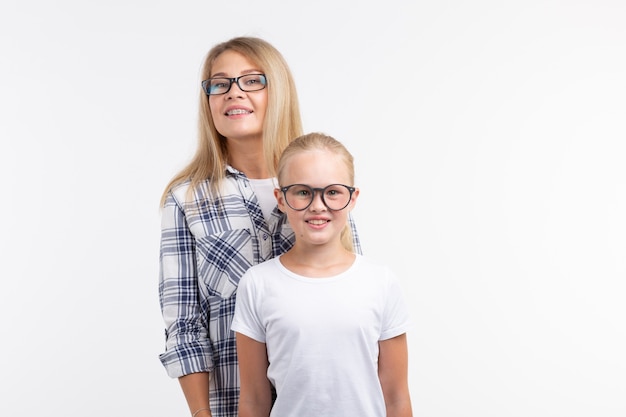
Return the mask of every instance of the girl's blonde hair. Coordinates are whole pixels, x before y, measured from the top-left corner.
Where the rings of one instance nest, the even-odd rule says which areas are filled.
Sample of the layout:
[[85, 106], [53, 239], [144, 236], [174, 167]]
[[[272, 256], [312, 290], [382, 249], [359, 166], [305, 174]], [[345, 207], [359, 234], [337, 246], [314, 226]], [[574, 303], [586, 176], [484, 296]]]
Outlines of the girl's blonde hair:
[[[280, 154], [293, 138], [302, 135], [302, 124], [297, 93], [294, 80], [288, 65], [281, 53], [272, 45], [263, 39], [252, 37], [236, 37], [216, 45], [206, 55], [201, 73], [201, 80], [211, 78], [213, 65], [218, 56], [226, 51], [234, 51], [246, 57], [266, 75], [268, 100], [263, 127], [263, 145], [266, 164], [271, 176], [275, 176], [276, 168]], [[177, 185], [190, 179], [190, 191], [196, 188], [199, 183], [207, 179], [211, 179], [210, 186], [213, 191], [218, 192], [221, 183], [225, 176], [225, 167], [229, 158], [225, 138], [216, 129], [210, 110], [208, 97], [199, 85], [198, 145], [195, 154], [189, 164], [173, 177], [166, 187], [161, 198], [162, 207], [170, 190]]]
[[[327, 150], [341, 157], [345, 165], [350, 181], [349, 186], [354, 186], [355, 173], [353, 156], [342, 143], [330, 136], [319, 132], [314, 132], [297, 137], [292, 141], [284, 150], [278, 162], [277, 171], [277, 178], [280, 186], [284, 186], [282, 180], [284, 177], [287, 163], [291, 157], [297, 154], [313, 150]], [[343, 246], [349, 251], [354, 252], [353, 238], [349, 221], [341, 233], [341, 241]]]

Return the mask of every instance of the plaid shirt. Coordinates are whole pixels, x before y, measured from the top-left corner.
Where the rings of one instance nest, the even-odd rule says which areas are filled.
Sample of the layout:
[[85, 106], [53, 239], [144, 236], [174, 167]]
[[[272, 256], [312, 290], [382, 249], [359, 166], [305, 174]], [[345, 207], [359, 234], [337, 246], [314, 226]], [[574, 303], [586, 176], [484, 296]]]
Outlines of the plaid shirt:
[[[272, 258], [287, 251], [294, 244], [294, 234], [285, 217], [276, 207], [267, 223], [246, 175], [228, 166], [220, 196], [210, 192], [208, 179], [194, 190], [193, 197], [190, 202], [187, 195], [189, 183], [182, 184], [171, 191], [167, 198], [162, 212], [159, 289], [160, 303], [165, 324], [166, 347], [160, 359], [170, 377], [178, 377], [197, 372], [211, 372], [210, 389], [210, 403], [214, 417], [236, 417], [239, 392], [239, 380], [234, 333], [230, 330], [235, 304], [236, 288], [241, 277], [249, 267]], [[351, 216], [350, 219], [356, 252], [361, 253], [360, 243]]]

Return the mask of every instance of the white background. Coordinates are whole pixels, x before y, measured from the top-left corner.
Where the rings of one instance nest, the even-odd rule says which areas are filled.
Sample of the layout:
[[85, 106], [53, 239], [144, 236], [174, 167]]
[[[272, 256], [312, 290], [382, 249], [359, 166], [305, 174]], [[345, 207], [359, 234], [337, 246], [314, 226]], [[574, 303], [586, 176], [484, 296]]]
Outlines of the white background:
[[620, 0], [506, 1], [275, 1], [3, 1], [0, 7], [0, 170], [1, 177], [0, 404], [1, 416], [185, 416], [188, 412], [177, 381], [168, 378], [157, 357], [165, 345], [158, 301], [159, 196], [170, 177], [187, 163], [195, 147], [199, 73], [204, 55], [213, 44], [237, 35], [256, 35], [269, 40], [285, 55], [297, 81], [306, 131], [324, 131], [343, 141], [355, 155], [361, 198], [355, 214], [366, 255], [391, 263], [404, 284], [416, 325], [410, 335], [410, 383], [416, 416], [603, 416], [626, 416], [626, 256], [626, 125], [626, 3]]

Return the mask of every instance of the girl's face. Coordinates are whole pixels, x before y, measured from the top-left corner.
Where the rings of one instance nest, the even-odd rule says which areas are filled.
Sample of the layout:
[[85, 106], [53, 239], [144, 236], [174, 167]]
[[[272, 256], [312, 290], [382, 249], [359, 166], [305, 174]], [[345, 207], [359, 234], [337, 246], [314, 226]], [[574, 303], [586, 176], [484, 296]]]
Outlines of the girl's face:
[[[233, 82], [228, 93], [209, 96], [209, 104], [213, 120], [217, 131], [226, 138], [233, 139], [251, 138], [262, 139], [262, 129], [268, 101], [268, 92], [267, 87], [261, 90], [245, 92], [241, 90], [237, 83]], [[227, 50], [218, 56], [213, 65], [210, 77], [218, 77], [234, 78], [247, 74], [262, 74], [262, 71], [243, 55], [233, 51]]]
[[[315, 190], [313, 200], [309, 207], [300, 211], [292, 209], [285, 200], [285, 196], [281, 190], [274, 190], [279, 209], [287, 215], [290, 224], [295, 233], [297, 245], [336, 245], [341, 246], [340, 236], [348, 220], [348, 215], [354, 206], [359, 193], [358, 189], [353, 192], [351, 200], [343, 210], [334, 211], [329, 209], [322, 201], [319, 190]], [[327, 150], [313, 150], [299, 153], [291, 156], [284, 169], [280, 186], [284, 187], [294, 184], [303, 184], [315, 188], [323, 188], [332, 184], [352, 185], [346, 165], [341, 157]], [[326, 197], [330, 200], [333, 196]]]

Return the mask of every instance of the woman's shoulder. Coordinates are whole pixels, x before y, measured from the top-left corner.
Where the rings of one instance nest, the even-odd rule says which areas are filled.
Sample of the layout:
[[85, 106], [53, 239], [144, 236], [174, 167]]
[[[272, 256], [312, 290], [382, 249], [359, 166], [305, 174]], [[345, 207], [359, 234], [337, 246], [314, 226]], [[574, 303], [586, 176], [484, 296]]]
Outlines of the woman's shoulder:
[[192, 183], [191, 179], [187, 179], [175, 184], [171, 187], [169, 193], [173, 198], [179, 202], [185, 202], [189, 203], [190, 198], [194, 200], [205, 200], [212, 197], [215, 192], [210, 179], [206, 179], [199, 182], [192, 187]]
[[187, 179], [175, 184], [171, 187], [169, 193], [177, 197], [181, 195], [185, 195], [187, 192], [191, 184], [191, 180]]

